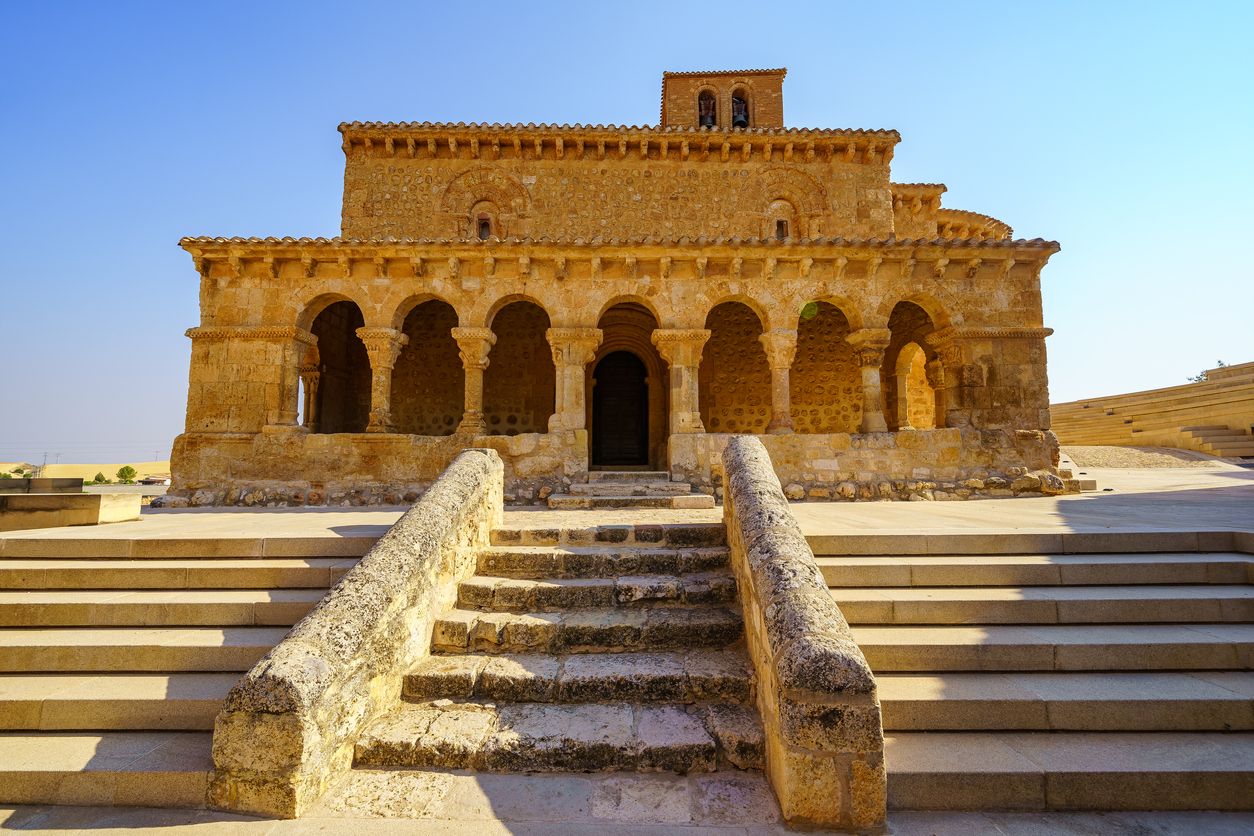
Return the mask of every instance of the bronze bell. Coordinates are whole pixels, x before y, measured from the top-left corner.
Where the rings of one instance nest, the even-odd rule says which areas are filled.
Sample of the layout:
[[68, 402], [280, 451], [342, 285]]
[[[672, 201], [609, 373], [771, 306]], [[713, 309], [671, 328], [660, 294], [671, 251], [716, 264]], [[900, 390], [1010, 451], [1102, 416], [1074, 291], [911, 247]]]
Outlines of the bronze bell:
[[704, 128], [713, 127], [715, 126], [715, 116], [711, 113], [704, 113], [700, 115], [699, 126]]

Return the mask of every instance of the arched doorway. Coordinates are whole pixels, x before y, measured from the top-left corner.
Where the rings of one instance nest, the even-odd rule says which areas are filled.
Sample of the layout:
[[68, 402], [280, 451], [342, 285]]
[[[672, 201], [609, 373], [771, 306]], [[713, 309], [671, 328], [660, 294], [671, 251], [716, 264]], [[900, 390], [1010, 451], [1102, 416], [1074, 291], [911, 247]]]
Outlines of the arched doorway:
[[371, 391], [371, 368], [366, 348], [356, 333], [365, 323], [359, 306], [350, 301], [337, 301], [324, 308], [313, 321], [310, 329], [316, 338], [320, 362], [318, 370], [320, 380], [317, 392], [315, 433], [360, 433], [365, 431], [369, 419]]
[[648, 374], [644, 363], [630, 351], [615, 351], [602, 358], [593, 370], [592, 437], [591, 465], [605, 467], [626, 467], [647, 466], [649, 462], [649, 415]]

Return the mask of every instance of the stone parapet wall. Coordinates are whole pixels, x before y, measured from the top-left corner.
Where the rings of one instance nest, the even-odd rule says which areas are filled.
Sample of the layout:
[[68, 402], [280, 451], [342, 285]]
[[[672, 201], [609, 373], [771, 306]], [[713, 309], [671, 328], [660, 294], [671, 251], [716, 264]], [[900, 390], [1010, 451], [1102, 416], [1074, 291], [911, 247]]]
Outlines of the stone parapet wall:
[[[766, 435], [760, 437], [790, 500], [955, 500], [986, 497], [1063, 493], [1064, 485], [1057, 475], [1058, 443], [1051, 432], [1038, 430], [977, 430], [951, 428], [935, 430], [905, 430], [891, 433]], [[735, 434], [676, 434], [670, 437], [671, 477], [688, 481], [696, 487], [723, 495], [721, 459]]]
[[208, 795], [211, 806], [220, 809], [284, 818], [299, 816], [317, 800], [335, 777], [350, 768], [357, 735], [370, 721], [399, 704], [402, 675], [430, 649], [434, 618], [454, 601], [457, 582], [474, 573], [477, 551], [488, 545], [491, 529], [501, 523], [503, 470], [499, 456], [487, 449], [463, 451], [423, 496], [299, 624], [232, 689], [216, 722], [213, 741], [214, 770]]
[[880, 709], [874, 677], [843, 616], [832, 598], [799, 526], [791, 514], [763, 441], [749, 435], [728, 438], [721, 460], [728, 479], [724, 512], [731, 557], [742, 604], [748, 648], [758, 681], [756, 694], [765, 733], [767, 774], [789, 825], [862, 831], [883, 828], [886, 816], [886, 779]]

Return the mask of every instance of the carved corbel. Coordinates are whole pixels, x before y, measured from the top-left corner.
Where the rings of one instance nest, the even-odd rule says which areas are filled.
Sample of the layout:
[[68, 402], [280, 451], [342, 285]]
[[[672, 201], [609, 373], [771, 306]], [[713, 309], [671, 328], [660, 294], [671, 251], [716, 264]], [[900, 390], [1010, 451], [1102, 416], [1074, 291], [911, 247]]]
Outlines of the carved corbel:
[[459, 258], [454, 256], [449, 258], [447, 262], [448, 270], [448, 276], [450, 280], [456, 280], [460, 277], [461, 271], [461, 262]]
[[807, 143], [805, 156], [806, 162], [810, 163], [814, 162], [816, 156], [814, 143], [812, 142]]
[[842, 255], [836, 258], [834, 262], [835, 272], [834, 278], [838, 281], [843, 279], [848, 263], [848, 258]]
[[499, 160], [501, 157], [500, 142], [498, 138], [493, 138], [491, 145], [493, 156], [493, 158]]
[[413, 138], [410, 137], [406, 139], [407, 156], [414, 159], [416, 150], [415, 146], [415, 142]]
[[386, 155], [390, 157], [394, 155], [394, 142], [392, 137], [386, 137], [384, 143]]
[[430, 157], [435, 158], [438, 150], [437, 141], [434, 137], [428, 137], [427, 142], [427, 147]]
[[543, 153], [543, 138], [535, 138], [533, 141], [535, 159], [542, 159]]
[[1017, 262], [1014, 258], [1008, 258], [1003, 262], [1001, 271], [999, 277], [999, 281], [1006, 281], [1011, 271]]
[[520, 137], [516, 136], [513, 139], [513, 143], [514, 154], [517, 159], [522, 159], [521, 142]]
[[703, 279], [707, 276], [708, 262], [708, 257], [700, 256], [695, 259], [695, 261], [698, 277]]
[[[741, 158], [742, 162], [746, 162], [750, 160], [752, 149], [752, 144], [747, 140], [742, 143], [741, 150]], [[768, 160], [770, 145], [768, 141], [765, 148]]]
[[458, 149], [457, 138], [454, 136], [448, 136], [447, 143], [452, 157], [456, 158], [458, 154]]
[[576, 159], [582, 160], [584, 155], [585, 145], [584, 139], [580, 138], [576, 140]]
[[389, 277], [389, 264], [386, 258], [379, 256], [372, 259], [375, 266], [375, 277], [381, 279], [385, 279]]
[[809, 257], [801, 258], [799, 265], [799, 275], [803, 278], [808, 278], [810, 275], [813, 263], [813, 259]]
[[773, 257], [769, 257], [764, 260], [763, 272], [764, 278], [772, 280], [775, 278], [777, 263], [777, 259]]
[[664, 138], [659, 143], [659, 158], [666, 161], [668, 153], [669, 140]]
[[733, 259], [731, 265], [731, 271], [733, 278], [739, 280], [741, 277], [743, 269], [743, 258], [738, 256]]
[[730, 148], [730, 143], [725, 141], [721, 144], [720, 159], [723, 162], [727, 162], [729, 158]]
[[567, 269], [567, 259], [563, 256], [555, 258], [555, 278], [558, 280], [562, 280], [566, 279], [568, 274]]
[[490, 255], [484, 258], [484, 275], [490, 277], [495, 276], [496, 258]]
[[309, 279], [315, 278], [317, 269], [317, 260], [307, 253], [301, 257], [301, 273], [304, 278]]
[[235, 254], [231, 254], [228, 258], [228, 264], [233, 278], [241, 278], [243, 275], [243, 262], [239, 255]]
[[783, 155], [784, 161], [789, 162], [792, 160], [794, 151], [794, 142], [786, 142]]
[[367, 155], [371, 152], [373, 147], [373, 142], [371, 137], [365, 137], [363, 144], [364, 149]]
[[853, 162], [857, 148], [856, 143], [851, 141], [845, 144], [843, 157], [845, 162]]
[[682, 141], [680, 146], [681, 156], [681, 161], [687, 161], [689, 157], [690, 151], [689, 142], [686, 140]]
[[265, 256], [263, 260], [265, 275], [270, 279], [277, 280], [279, 275], [280, 261], [276, 260], [274, 256]]
[[874, 280], [883, 261], [882, 257], [875, 257], [868, 260], [866, 271], [867, 281]]
[[603, 276], [602, 260], [600, 256], [594, 256], [591, 260], [591, 272], [593, 280], [600, 280]]
[[620, 159], [625, 159], [627, 155], [628, 151], [628, 144], [626, 140], [620, 140], [618, 144], [618, 150]]
[[636, 257], [632, 256], [625, 257], [625, 264], [629, 277], [633, 279], [637, 278], [638, 272], [638, 263]]
[[470, 142], [471, 155], [473, 159], [478, 159], [480, 155], [480, 144], [478, 138], [472, 138]]
[[965, 277], [968, 279], [974, 279], [978, 273], [980, 267], [982, 263], [982, 259], [978, 258], [972, 258], [967, 263], [965, 269]]
[[211, 266], [210, 260], [202, 255], [193, 257], [194, 268], [198, 274], [205, 278], [209, 277]]
[[423, 275], [424, 268], [423, 257], [411, 257], [409, 261], [414, 277], [419, 277]]
[[604, 140], [597, 140], [597, 160], [604, 160], [605, 154], [605, 144]]
[[352, 259], [348, 256], [344, 254], [337, 255], [337, 262], [343, 274], [343, 278], [347, 278], [351, 277], [352, 271]]
[[649, 142], [647, 138], [640, 140], [639, 150], [641, 159], [647, 159], [649, 151]]
[[556, 159], [564, 159], [564, 139], [561, 137], [557, 137], [555, 141], [555, 155]]
[[949, 262], [949, 258], [938, 258], [934, 264], [932, 272], [935, 279], [943, 279], [945, 274], [946, 268]]
[[519, 276], [524, 279], [530, 278], [531, 272], [531, 260], [529, 256], [520, 256], [518, 260]]
[[904, 280], [910, 280], [913, 275], [914, 269], [917, 263], [916, 259], [911, 257], [904, 260], [901, 264], [901, 278]]

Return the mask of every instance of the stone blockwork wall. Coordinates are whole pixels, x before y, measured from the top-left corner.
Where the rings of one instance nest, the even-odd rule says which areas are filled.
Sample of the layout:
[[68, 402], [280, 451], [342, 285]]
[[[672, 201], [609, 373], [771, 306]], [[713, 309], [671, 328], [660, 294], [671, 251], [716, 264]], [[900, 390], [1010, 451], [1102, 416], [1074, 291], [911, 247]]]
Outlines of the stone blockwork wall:
[[545, 333], [549, 326], [549, 318], [543, 309], [531, 303], [511, 303], [495, 315], [491, 325], [498, 341], [491, 351], [489, 365], [485, 373], [484, 412], [488, 433], [495, 435], [513, 435], [546, 432], [555, 404], [555, 368]]
[[[1059, 446], [1052, 433], [1036, 430], [1009, 430], [987, 431], [944, 429], [893, 433], [761, 436], [790, 500], [955, 500], [1022, 495], [1062, 494], [1065, 486], [1056, 474]], [[733, 435], [707, 434], [703, 435], [671, 435], [671, 476], [723, 496], [719, 460]]]
[[457, 582], [474, 573], [478, 551], [489, 544], [491, 530], [501, 522], [503, 473], [500, 460], [492, 451], [463, 451], [419, 502], [411, 508], [305, 618], [232, 689], [215, 724], [209, 802], [214, 808], [271, 817], [294, 818], [309, 809], [336, 778], [351, 767], [356, 736], [371, 721], [399, 704], [402, 677], [418, 659], [428, 654], [435, 617], [455, 600]]
[[875, 679], [841, 612], [832, 599], [801, 529], [789, 510], [769, 456], [760, 439], [741, 436], [729, 440], [721, 460], [727, 483], [724, 519], [744, 617], [747, 645], [757, 678], [757, 703], [765, 731], [766, 770], [786, 821], [795, 826], [865, 832], [884, 827], [887, 792], [882, 723]]
[[846, 316], [836, 307], [826, 302], [818, 302], [816, 315], [799, 321], [796, 353], [791, 372], [791, 410], [795, 432], [817, 434], [857, 432], [862, 412], [862, 394], [859, 368], [853, 349], [846, 340], [850, 330]]
[[705, 347], [699, 372], [699, 399], [701, 418], [707, 430], [712, 432], [763, 433], [771, 417], [770, 372], [760, 339], [762, 324], [758, 316], [746, 305], [736, 302], [719, 304], [708, 316], [705, 327], [711, 331], [711, 336]]
[[716, 101], [717, 125], [731, 127], [731, 98], [734, 92], [742, 92], [749, 103], [750, 128], [783, 128], [783, 82], [786, 72], [781, 69], [707, 73], [696, 72], [665, 73], [663, 79], [662, 104], [662, 126], [699, 127], [698, 96], [703, 92], [710, 92]]
[[405, 318], [402, 331], [410, 340], [400, 353], [392, 375], [392, 412], [397, 432], [429, 436], [451, 435], [461, 420], [464, 403], [464, 378], [457, 345], [451, 335], [451, 329], [457, 326], [457, 313], [448, 303], [432, 300], [416, 306]]

